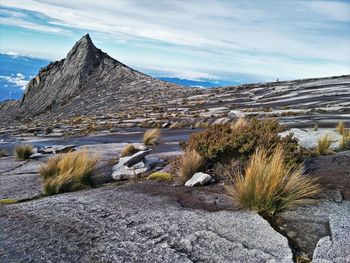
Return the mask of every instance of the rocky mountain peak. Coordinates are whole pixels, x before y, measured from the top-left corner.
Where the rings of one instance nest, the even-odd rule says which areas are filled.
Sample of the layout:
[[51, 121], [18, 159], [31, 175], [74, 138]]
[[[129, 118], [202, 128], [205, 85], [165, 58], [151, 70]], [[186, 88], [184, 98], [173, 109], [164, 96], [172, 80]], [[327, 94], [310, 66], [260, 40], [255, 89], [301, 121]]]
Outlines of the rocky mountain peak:
[[89, 35], [90, 34], [86, 34], [77, 42], [69, 52], [66, 58], [66, 63], [70, 63], [72, 61], [76, 60], [80, 60], [83, 58], [91, 58], [100, 56], [104, 53], [102, 51], [96, 48], [91, 39]]
[[[118, 111], [127, 107], [133, 107], [136, 101], [144, 100], [149, 102], [154, 100], [160, 96], [165, 99], [174, 97], [173, 93], [182, 93], [184, 89], [174, 84], [167, 83], [153, 78], [142, 73], [132, 69], [109, 56], [94, 45], [89, 35], [90, 34], [86, 34], [77, 42], [68, 53], [66, 58], [59, 61], [53, 62], [41, 69], [37, 75], [28, 83], [23, 97], [19, 102], [11, 104], [11, 115], [15, 114], [23, 118], [39, 117], [44, 115], [48, 118], [61, 115], [64, 119], [69, 115], [78, 115], [82, 114], [89, 115], [104, 114], [111, 111]], [[10, 116], [4, 110], [0, 110], [0, 118]]]

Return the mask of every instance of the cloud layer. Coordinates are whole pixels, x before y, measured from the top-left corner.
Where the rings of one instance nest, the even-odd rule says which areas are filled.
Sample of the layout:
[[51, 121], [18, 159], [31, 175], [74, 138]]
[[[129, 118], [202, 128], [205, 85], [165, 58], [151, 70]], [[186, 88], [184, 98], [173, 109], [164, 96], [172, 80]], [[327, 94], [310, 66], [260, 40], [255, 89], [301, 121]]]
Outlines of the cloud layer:
[[44, 34], [56, 34], [64, 36], [76, 37], [81, 32], [91, 32], [97, 45], [101, 46], [113, 55], [123, 53], [122, 58], [126, 62], [145, 68], [167, 68], [166, 72], [172, 72], [176, 75], [203, 76], [210, 78], [245, 75], [258, 76], [262, 79], [312, 77], [345, 74], [350, 73], [350, 3], [343, 1], [273, 1], [246, 1], [242, 0], [234, 1], [204, 0], [184, 1], [147, 1], [135, 0], [121, 1], [105, 0], [101, 1], [71, 0], [52, 1], [46, 0], [1, 0], [2, 8], [0, 19], [2, 24], [40, 32]]

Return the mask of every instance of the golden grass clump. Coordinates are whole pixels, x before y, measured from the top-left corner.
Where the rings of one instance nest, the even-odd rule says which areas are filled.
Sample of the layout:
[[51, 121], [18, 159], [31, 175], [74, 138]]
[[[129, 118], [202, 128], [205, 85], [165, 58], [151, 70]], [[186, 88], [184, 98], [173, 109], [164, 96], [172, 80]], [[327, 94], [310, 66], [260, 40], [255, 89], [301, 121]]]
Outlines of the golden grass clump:
[[316, 183], [315, 178], [311, 178], [302, 174], [302, 165], [287, 165], [284, 161], [284, 153], [281, 147], [277, 147], [270, 157], [267, 151], [263, 149], [257, 150], [251, 157], [245, 170], [244, 175], [240, 174], [235, 175], [234, 180], [226, 184], [225, 188], [234, 201], [243, 208], [271, 215], [275, 214], [289, 207], [302, 204], [307, 203], [306, 199], [311, 197], [318, 193], [320, 188]]
[[127, 144], [122, 151], [120, 156], [123, 157], [132, 155], [138, 152], [139, 150], [134, 147], [135, 146], [131, 144]]
[[242, 131], [247, 127], [248, 123], [248, 121], [244, 118], [239, 118], [236, 122], [231, 125], [231, 129], [236, 132], [238, 132]]
[[173, 179], [172, 175], [170, 173], [162, 172], [156, 172], [154, 173], [153, 173], [147, 177], [148, 180], [152, 180], [165, 181], [169, 181]]
[[330, 139], [328, 134], [326, 134], [319, 140], [317, 145], [316, 152], [319, 155], [326, 155], [330, 153], [331, 152], [330, 147], [332, 143], [331, 139]]
[[47, 163], [40, 167], [39, 174], [43, 180], [43, 195], [52, 195], [60, 193], [73, 191], [81, 189], [88, 188], [90, 184], [90, 178], [95, 168], [97, 162], [97, 158], [90, 156], [86, 150], [80, 150], [82, 151], [73, 152], [65, 154], [55, 156], [50, 158]]
[[28, 160], [30, 156], [32, 153], [33, 146], [29, 144], [23, 144], [25, 145], [20, 145], [15, 148], [15, 158], [18, 160]]
[[178, 162], [178, 167], [176, 170], [176, 174], [183, 180], [181, 181], [186, 181], [192, 177], [194, 173], [198, 172], [201, 167], [203, 164], [204, 160], [202, 156], [198, 154], [195, 150], [187, 150], [189, 151], [185, 151], [184, 155], [182, 155]]
[[336, 129], [340, 135], [344, 135], [346, 133], [346, 129], [345, 125], [343, 121], [340, 121], [337, 126]]
[[152, 146], [156, 145], [159, 141], [160, 136], [161, 134], [159, 129], [155, 128], [156, 129], [150, 129], [145, 132], [143, 136], [143, 143], [148, 146]]

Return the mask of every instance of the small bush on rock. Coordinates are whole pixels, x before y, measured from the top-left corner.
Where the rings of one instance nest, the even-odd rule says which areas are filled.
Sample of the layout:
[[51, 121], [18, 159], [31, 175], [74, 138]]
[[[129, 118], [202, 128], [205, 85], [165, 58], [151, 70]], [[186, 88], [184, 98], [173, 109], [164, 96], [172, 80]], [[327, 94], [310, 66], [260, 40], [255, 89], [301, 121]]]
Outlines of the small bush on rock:
[[315, 183], [315, 179], [302, 174], [303, 165], [287, 165], [284, 161], [284, 153], [281, 147], [277, 147], [271, 156], [265, 149], [257, 150], [251, 157], [245, 170], [244, 175], [240, 174], [235, 174], [232, 182], [226, 184], [226, 189], [236, 203], [237, 203], [243, 208], [273, 215], [289, 207], [301, 204], [306, 203], [306, 198], [310, 198], [319, 192], [319, 186]]
[[268, 153], [272, 153], [275, 148], [280, 144], [285, 150], [286, 158], [286, 162], [295, 162], [300, 161], [301, 155], [298, 144], [297, 139], [293, 138], [291, 134], [283, 138], [282, 138], [277, 134], [283, 131], [277, 120], [264, 120], [252, 119], [243, 125], [243, 121], [241, 121], [237, 128], [226, 124], [222, 125], [215, 125], [210, 127], [204, 131], [197, 133], [191, 135], [187, 147], [190, 150], [195, 150], [203, 157], [207, 160], [215, 162], [233, 158], [247, 160], [257, 147], [268, 149]]
[[177, 169], [176, 174], [180, 177], [182, 181], [186, 181], [192, 177], [194, 173], [198, 172], [201, 167], [202, 167], [203, 163], [203, 157], [200, 155], [194, 150], [188, 150], [182, 155], [178, 162], [179, 167]]
[[28, 144], [24, 144], [26, 145], [21, 145], [16, 147], [15, 150], [15, 158], [18, 160], [28, 160], [32, 152], [33, 146]]
[[159, 140], [160, 136], [160, 130], [158, 129], [150, 129], [145, 132], [143, 136], [143, 143], [148, 146], [153, 146], [157, 144]]
[[146, 178], [149, 180], [155, 180], [164, 181], [168, 181], [172, 180], [173, 177], [172, 176], [170, 173], [162, 172], [157, 172], [153, 173]]
[[90, 183], [90, 178], [95, 168], [97, 162], [97, 158], [91, 157], [85, 150], [55, 156], [50, 158], [47, 163], [40, 167], [39, 174], [43, 180], [43, 195], [52, 195], [60, 193], [73, 191], [89, 187]]
[[129, 156], [134, 154], [138, 152], [139, 150], [135, 148], [132, 144], [129, 144], [125, 146], [121, 153], [121, 157]]

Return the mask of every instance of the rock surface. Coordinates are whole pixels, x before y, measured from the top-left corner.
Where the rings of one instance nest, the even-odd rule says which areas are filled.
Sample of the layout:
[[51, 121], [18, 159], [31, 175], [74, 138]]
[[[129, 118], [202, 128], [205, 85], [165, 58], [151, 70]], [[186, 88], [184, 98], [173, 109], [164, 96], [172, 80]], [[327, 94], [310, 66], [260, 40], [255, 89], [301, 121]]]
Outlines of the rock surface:
[[185, 184], [185, 186], [189, 187], [193, 187], [195, 186], [208, 184], [212, 182], [213, 182], [214, 179], [208, 174], [207, 174], [200, 172], [196, 172]]
[[[350, 151], [345, 151], [333, 155], [321, 156], [313, 158], [305, 162], [306, 173], [318, 178], [318, 183], [325, 189], [334, 191], [338, 191], [342, 194], [344, 199], [350, 201]], [[326, 194], [324, 191], [320, 194]], [[335, 198], [339, 200], [339, 197]], [[331, 199], [334, 200], [333, 196]]]
[[267, 221], [255, 213], [240, 211], [221, 211], [208, 213], [202, 210], [195, 210], [183, 208], [176, 201], [164, 196], [152, 196], [132, 190], [133, 185], [119, 187], [107, 187], [91, 190], [59, 195], [15, 205], [0, 206], [0, 262], [46, 262], [51, 261], [70, 262], [190, 262], [293, 262], [292, 253], [286, 238], [274, 231]]
[[318, 201], [320, 202], [312, 206], [298, 207], [292, 210], [286, 211], [279, 214], [277, 219], [280, 226], [286, 234], [300, 246], [300, 249], [311, 257], [313, 254], [313, 262], [349, 262], [344, 259], [350, 260], [350, 234], [348, 236], [350, 224], [350, 201], [345, 201], [339, 203], [324, 201]]
[[31, 198], [40, 194], [42, 190], [41, 180], [37, 174], [40, 165], [44, 162], [40, 161], [16, 161], [10, 157], [0, 158], [0, 199], [8, 199], [8, 198], [17, 200]]

